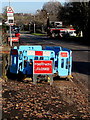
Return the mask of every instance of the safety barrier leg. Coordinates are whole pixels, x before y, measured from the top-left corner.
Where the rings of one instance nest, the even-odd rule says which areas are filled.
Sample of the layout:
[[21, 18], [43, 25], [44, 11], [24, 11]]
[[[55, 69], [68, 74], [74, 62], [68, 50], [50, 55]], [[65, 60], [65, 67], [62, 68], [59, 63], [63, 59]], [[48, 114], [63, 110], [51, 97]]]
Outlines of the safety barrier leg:
[[[38, 82], [37, 78], [38, 74], [34, 74], [33, 77], [33, 84], [37, 84], [37, 80]], [[51, 86], [53, 83], [53, 75], [47, 75], [49, 76], [48, 81], [50, 84]]]
[[33, 74], [33, 84], [36, 84], [37, 82], [37, 74]]
[[49, 75], [50, 79], [50, 85], [54, 84], [53, 83], [53, 75]]

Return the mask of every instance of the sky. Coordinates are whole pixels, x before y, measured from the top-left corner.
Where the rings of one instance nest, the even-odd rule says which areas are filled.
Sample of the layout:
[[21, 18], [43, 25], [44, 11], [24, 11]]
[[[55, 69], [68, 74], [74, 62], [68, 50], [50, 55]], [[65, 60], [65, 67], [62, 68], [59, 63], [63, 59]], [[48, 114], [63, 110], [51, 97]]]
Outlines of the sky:
[[[0, 10], [2, 13], [2, 11], [5, 6], [9, 6], [9, 2], [10, 2], [10, 6], [13, 8], [15, 13], [30, 13], [35, 14], [36, 10], [41, 9], [42, 9], [42, 8], [44, 4], [45, 3], [53, 0], [3, 0], [2, 4], [1, 2], [1, 8], [3, 9]], [[52, 1], [65, 2], [65, 0], [64, 0], [54, 0]]]
[[[42, 9], [42, 8], [44, 4], [45, 3], [51, 1], [57, 1], [61, 3], [67, 2], [70, 1], [70, 0], [0, 0], [0, 14], [5, 6], [9, 6], [9, 2], [10, 2], [10, 6], [13, 8], [15, 13], [30, 13], [35, 14], [36, 10], [41, 9]], [[71, 0], [73, 2], [74, 1], [75, 2], [76, 1], [80, 1], [78, 0]], [[79, 0], [81, 1], [88, 1], [90, 0]]]

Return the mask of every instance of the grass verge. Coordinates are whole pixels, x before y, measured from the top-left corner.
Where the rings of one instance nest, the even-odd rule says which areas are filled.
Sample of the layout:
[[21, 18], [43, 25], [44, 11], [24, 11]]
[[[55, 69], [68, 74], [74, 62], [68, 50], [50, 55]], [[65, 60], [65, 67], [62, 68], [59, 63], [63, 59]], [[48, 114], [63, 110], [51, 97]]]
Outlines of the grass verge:
[[47, 34], [39, 33], [31, 33], [31, 35], [43, 36]]

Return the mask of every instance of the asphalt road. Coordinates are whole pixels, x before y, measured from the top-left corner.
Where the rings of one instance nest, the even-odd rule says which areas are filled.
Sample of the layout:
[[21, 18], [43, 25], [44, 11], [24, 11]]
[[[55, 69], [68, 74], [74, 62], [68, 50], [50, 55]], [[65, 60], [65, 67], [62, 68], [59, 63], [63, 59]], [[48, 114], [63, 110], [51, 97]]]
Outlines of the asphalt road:
[[88, 46], [83, 44], [82, 43], [77, 41], [77, 39], [73, 41], [72, 39], [68, 40], [62, 39], [64, 40], [56, 39], [51, 39], [46, 37], [48, 36], [36, 36], [28, 34], [22, 34], [21, 37], [20, 44], [22, 45], [26, 44], [24, 45], [28, 44], [26, 45], [42, 45], [43, 47], [46, 46], [61, 46], [65, 48], [71, 49], [73, 53], [73, 61], [72, 74], [77, 81], [77, 85], [78, 83], [82, 83], [80, 84], [86, 89], [84, 90], [88, 90], [90, 84], [89, 80], [90, 74], [90, 69], [89, 65], [90, 67], [89, 54], [90, 50]]

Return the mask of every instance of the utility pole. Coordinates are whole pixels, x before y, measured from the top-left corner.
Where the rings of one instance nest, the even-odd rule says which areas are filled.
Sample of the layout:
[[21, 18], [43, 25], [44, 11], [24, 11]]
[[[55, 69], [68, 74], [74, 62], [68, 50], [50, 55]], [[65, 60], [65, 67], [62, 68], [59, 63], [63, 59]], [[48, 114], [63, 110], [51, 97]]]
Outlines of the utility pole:
[[10, 0], [9, 1], [9, 8], [10, 6]]
[[29, 24], [29, 33], [30, 31], [30, 22]]
[[[11, 28], [11, 24], [10, 26], [10, 46], [12, 46], [12, 37]], [[10, 6], [10, 0], [9, 1], [9, 8]]]
[[34, 34], [35, 32], [35, 14], [34, 16]]
[[10, 26], [10, 46], [12, 46], [12, 37], [11, 28], [11, 24]]
[[[11, 25], [9, 25], [10, 33], [10, 46], [12, 46], [12, 36], [11, 29]], [[10, 0], [9, 1], [9, 8], [10, 6]]]
[[35, 22], [34, 24], [34, 34], [35, 32]]

